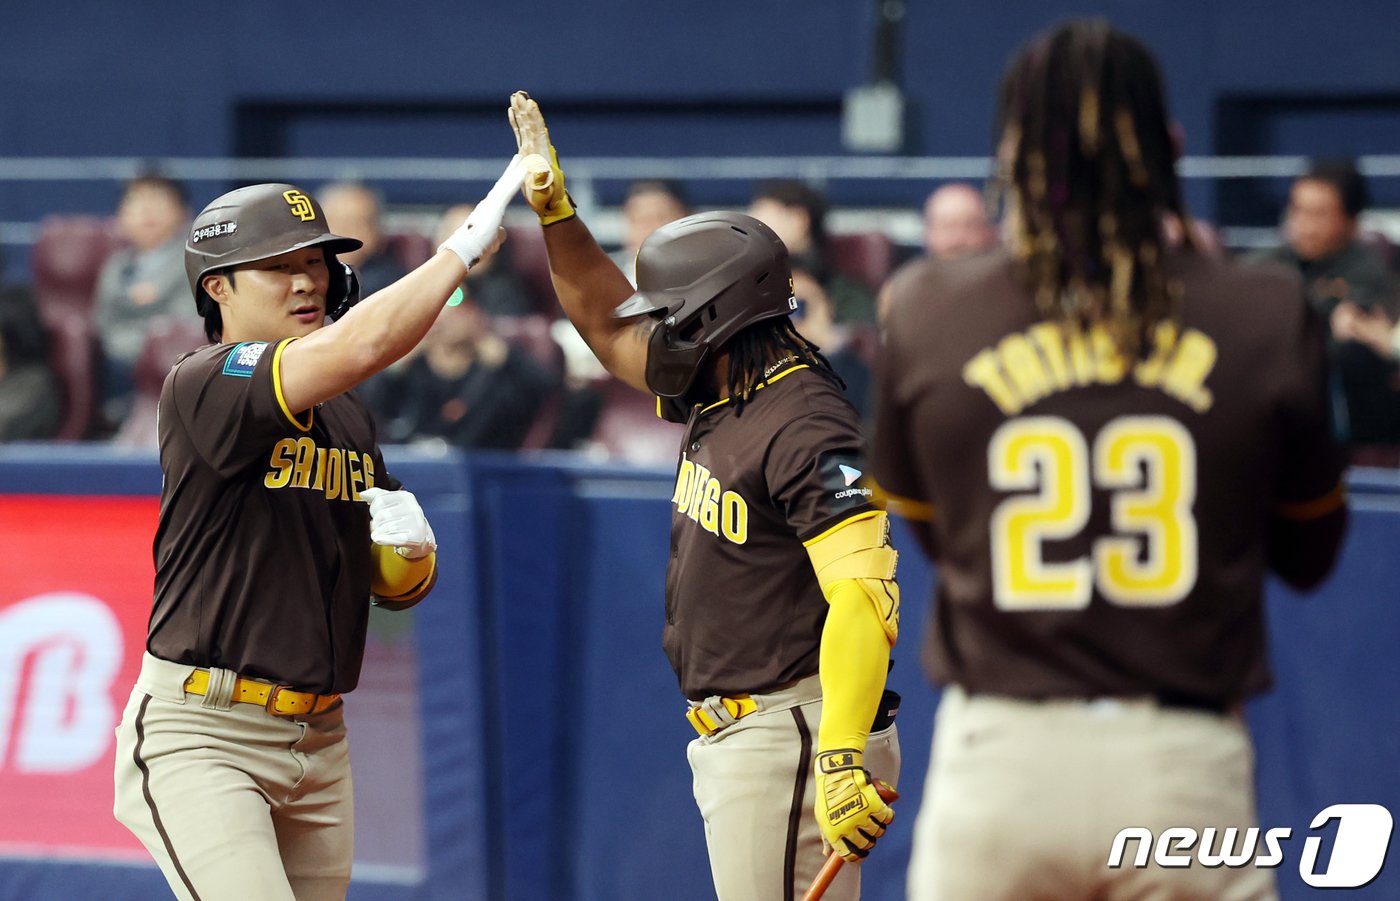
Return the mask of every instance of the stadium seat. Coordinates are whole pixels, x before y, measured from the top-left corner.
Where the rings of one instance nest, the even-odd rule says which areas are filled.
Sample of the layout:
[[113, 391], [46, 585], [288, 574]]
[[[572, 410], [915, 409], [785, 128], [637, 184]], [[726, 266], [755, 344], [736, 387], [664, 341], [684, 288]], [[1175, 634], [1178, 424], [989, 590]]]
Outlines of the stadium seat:
[[126, 447], [154, 449], [157, 445], [156, 419], [158, 402], [165, 378], [174, 362], [180, 355], [209, 343], [204, 333], [202, 320], [191, 316], [164, 316], [152, 321], [133, 372], [134, 396], [132, 408], [113, 439], [114, 444]]
[[103, 263], [120, 243], [110, 220], [92, 216], [49, 216], [42, 221], [30, 257], [35, 303], [52, 340], [51, 361], [63, 384], [66, 398], [65, 415], [56, 436], [60, 440], [77, 440], [87, 436], [92, 423], [97, 391], [97, 340], [93, 318], [96, 283]]
[[424, 263], [434, 255], [435, 249], [430, 238], [420, 233], [411, 231], [384, 234], [384, 249], [408, 271], [411, 271]]
[[536, 416], [535, 420], [521, 442], [520, 450], [537, 450], [549, 448], [559, 419], [561, 400], [558, 391], [554, 391], [545, 400]]
[[603, 395], [603, 404], [594, 432], [594, 438], [612, 457], [632, 463], [645, 464], [672, 464], [676, 462], [684, 430], [683, 426], [663, 420], [656, 415], [656, 397], [635, 389], [618, 379], [610, 377], [600, 381], [593, 387]]
[[835, 270], [866, 285], [873, 291], [878, 291], [893, 270], [895, 262], [895, 245], [888, 236], [880, 232], [859, 232], [829, 235], [827, 242], [828, 259]]
[[536, 225], [506, 227], [507, 239], [503, 247], [505, 259], [519, 276], [532, 296], [541, 304], [540, 313], [552, 317], [558, 315], [558, 302], [552, 283], [542, 229]]

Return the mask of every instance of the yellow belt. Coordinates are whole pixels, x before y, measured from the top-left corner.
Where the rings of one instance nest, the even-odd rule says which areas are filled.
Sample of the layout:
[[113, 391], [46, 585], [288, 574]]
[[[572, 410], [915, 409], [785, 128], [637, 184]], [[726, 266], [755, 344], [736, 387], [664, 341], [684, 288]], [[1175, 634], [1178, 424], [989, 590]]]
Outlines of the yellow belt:
[[[692, 706], [686, 712], [686, 718], [701, 736], [708, 737], [721, 729], [722, 725], [714, 722], [709, 713], [702, 707]], [[732, 698], [723, 696], [720, 700], [725, 709], [737, 720], [756, 711], [758, 706], [752, 697], [746, 695]]]
[[[240, 677], [236, 680], [233, 695], [234, 701], [259, 705], [271, 713], [279, 715], [303, 715], [320, 713], [329, 708], [340, 699], [340, 694], [318, 695], [313, 693], [293, 691], [289, 687]], [[209, 672], [205, 669], [196, 669], [183, 684], [187, 692], [198, 695], [204, 695], [208, 692]]]

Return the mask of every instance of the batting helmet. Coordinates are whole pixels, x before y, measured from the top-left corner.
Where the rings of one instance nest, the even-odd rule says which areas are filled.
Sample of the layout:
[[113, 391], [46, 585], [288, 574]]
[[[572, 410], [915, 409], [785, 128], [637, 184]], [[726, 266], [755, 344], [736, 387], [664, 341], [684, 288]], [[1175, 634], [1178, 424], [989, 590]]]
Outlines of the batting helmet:
[[291, 184], [260, 184], [228, 192], [208, 204], [194, 220], [185, 248], [185, 268], [199, 313], [207, 318], [214, 302], [200, 283], [210, 273], [308, 247], [322, 246], [327, 254], [327, 266], [332, 275], [325, 304], [332, 319], [357, 300], [358, 282], [349, 266], [343, 266], [344, 277], [338, 275], [342, 268], [334, 254], [360, 249], [362, 241], [329, 233], [321, 207], [314, 199]]
[[621, 319], [649, 313], [663, 321], [650, 337], [645, 374], [649, 389], [661, 397], [682, 397], [713, 349], [721, 347], [745, 327], [756, 322], [788, 315], [795, 307], [787, 247], [770, 228], [751, 216], [729, 212], [710, 212], [684, 217], [659, 228], [643, 242], [637, 257], [637, 292], [614, 310], [613, 316]]

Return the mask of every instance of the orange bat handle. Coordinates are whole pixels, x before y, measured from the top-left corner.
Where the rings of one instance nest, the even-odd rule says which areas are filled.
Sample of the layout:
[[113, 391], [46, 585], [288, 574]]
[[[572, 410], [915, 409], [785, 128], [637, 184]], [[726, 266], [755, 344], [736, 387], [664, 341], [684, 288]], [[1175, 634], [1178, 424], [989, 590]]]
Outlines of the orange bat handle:
[[[802, 901], [820, 901], [827, 889], [840, 871], [846, 860], [833, 849], [810, 886], [802, 897]], [[892, 804], [900, 798], [898, 792], [886, 782], [874, 778], [873, 783], [880, 797], [888, 804]]]

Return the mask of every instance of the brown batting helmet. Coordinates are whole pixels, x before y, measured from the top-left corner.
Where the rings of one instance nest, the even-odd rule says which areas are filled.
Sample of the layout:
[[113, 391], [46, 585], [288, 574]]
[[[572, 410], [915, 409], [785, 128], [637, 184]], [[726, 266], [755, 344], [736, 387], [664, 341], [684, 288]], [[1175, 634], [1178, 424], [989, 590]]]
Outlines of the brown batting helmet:
[[687, 216], [660, 227], [642, 243], [637, 260], [637, 292], [614, 310], [613, 317], [624, 318], [646, 314], [661, 319], [662, 325], [652, 332], [646, 362], [646, 382], [649, 389], [661, 397], [682, 397], [713, 349], [721, 347], [745, 327], [759, 321], [788, 315], [795, 307], [787, 248], [769, 226], [747, 215], [730, 212], [711, 212]]
[[335, 278], [338, 263], [333, 254], [359, 249], [363, 243], [358, 239], [336, 235], [328, 231], [321, 206], [310, 196], [291, 184], [261, 184], [235, 190], [219, 197], [206, 206], [194, 221], [185, 246], [185, 267], [198, 310], [204, 317], [213, 301], [200, 284], [204, 276], [217, 271], [313, 246], [322, 246], [328, 254], [327, 267], [333, 273], [326, 301], [328, 311], [338, 310], [347, 297], [353, 277]]

